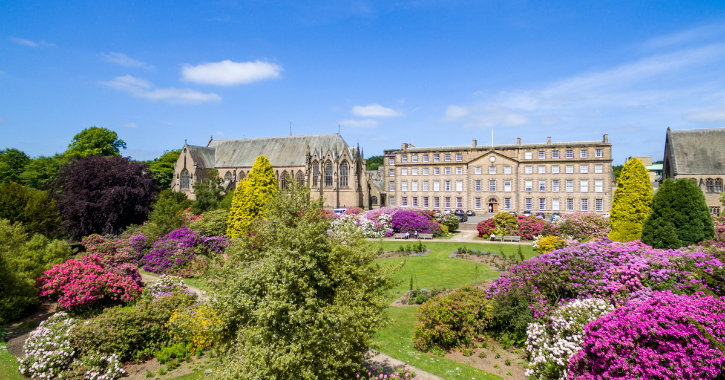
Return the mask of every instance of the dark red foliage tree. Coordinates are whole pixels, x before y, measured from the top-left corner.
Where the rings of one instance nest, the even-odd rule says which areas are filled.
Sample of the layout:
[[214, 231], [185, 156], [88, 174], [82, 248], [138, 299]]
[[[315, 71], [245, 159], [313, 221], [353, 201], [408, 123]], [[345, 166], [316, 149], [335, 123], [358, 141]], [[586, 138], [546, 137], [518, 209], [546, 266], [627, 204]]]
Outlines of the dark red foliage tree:
[[108, 157], [90, 156], [69, 162], [60, 169], [57, 179], [53, 181], [53, 196], [57, 201], [56, 205], [60, 211], [63, 222], [62, 230], [75, 240], [79, 240], [84, 236], [92, 234], [119, 234], [130, 224], [141, 224], [146, 220], [152, 204], [160, 190], [154, 179], [153, 174], [146, 164], [131, 161], [127, 158], [116, 156]]

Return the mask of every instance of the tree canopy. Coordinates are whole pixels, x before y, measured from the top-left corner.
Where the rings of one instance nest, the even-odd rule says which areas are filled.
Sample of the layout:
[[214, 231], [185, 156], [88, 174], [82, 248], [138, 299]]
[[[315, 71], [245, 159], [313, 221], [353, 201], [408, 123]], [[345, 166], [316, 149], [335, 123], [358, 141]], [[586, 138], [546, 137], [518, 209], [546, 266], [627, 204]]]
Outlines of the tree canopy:
[[206, 179], [200, 181], [196, 181], [193, 186], [195, 197], [196, 198], [190, 210], [195, 214], [200, 214], [204, 212], [214, 210], [220, 207], [220, 203], [225, 197], [220, 186], [222, 181], [219, 177], [217, 169], [211, 169], [205, 175]]
[[264, 217], [267, 204], [275, 197], [278, 192], [278, 184], [273, 169], [266, 156], [258, 156], [247, 179], [240, 181], [234, 196], [229, 215], [227, 235], [231, 238], [236, 238], [245, 232], [254, 219]]
[[21, 174], [27, 165], [31, 160], [29, 156], [20, 150], [12, 148], [8, 148], [0, 151], [0, 184], [11, 183], [15, 182], [20, 184], [21, 180]]
[[366, 170], [377, 170], [379, 167], [384, 165], [384, 157], [382, 156], [372, 156], [367, 159], [366, 160]]
[[40, 156], [31, 160], [25, 167], [24, 170], [20, 175], [22, 183], [30, 187], [38, 189], [43, 189], [47, 188], [49, 184], [48, 182], [54, 179], [61, 166], [69, 160], [64, 155], [60, 154], [57, 154], [53, 156]]
[[103, 128], [92, 126], [75, 135], [64, 154], [70, 158], [77, 157], [100, 156], [116, 156], [120, 155], [120, 149], [126, 149], [126, 143], [118, 138], [116, 132]]
[[609, 234], [610, 239], [617, 241], [631, 241], [640, 239], [642, 232], [642, 224], [651, 212], [652, 194], [652, 188], [647, 170], [639, 159], [631, 158], [623, 167], [614, 195], [610, 221], [612, 229]]
[[60, 216], [55, 204], [55, 200], [51, 199], [46, 192], [34, 189], [30, 189], [25, 186], [15, 183], [0, 185], [0, 219], [6, 219], [11, 223], [21, 223], [28, 232], [49, 235], [53, 233], [60, 225]]
[[181, 153], [181, 150], [172, 150], [165, 153], [152, 161], [149, 165], [150, 170], [152, 171], [157, 182], [162, 189], [169, 189], [173, 180], [174, 170], [174, 165], [178, 159]]

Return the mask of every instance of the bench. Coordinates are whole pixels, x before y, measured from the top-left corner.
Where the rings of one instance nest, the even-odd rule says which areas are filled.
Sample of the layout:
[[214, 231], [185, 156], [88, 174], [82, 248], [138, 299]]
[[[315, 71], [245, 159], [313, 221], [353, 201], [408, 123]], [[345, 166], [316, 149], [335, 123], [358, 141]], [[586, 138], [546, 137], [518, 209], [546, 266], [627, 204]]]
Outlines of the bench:
[[512, 235], [505, 235], [507, 236], [503, 236], [503, 241], [506, 242], [520, 242], [520, 236]]
[[424, 234], [422, 233], [418, 235], [420, 239], [433, 239], [433, 234]]
[[394, 238], [397, 239], [404, 239], [405, 237], [405, 233], [398, 233], [394, 235]]

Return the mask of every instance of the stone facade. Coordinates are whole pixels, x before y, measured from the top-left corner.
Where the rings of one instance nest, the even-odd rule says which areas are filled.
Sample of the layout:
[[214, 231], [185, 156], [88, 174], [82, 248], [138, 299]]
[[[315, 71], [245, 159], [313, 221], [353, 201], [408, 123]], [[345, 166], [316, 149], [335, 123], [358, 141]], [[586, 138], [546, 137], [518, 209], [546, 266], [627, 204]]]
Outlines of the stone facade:
[[387, 191], [389, 205], [427, 209], [452, 210], [459, 209], [485, 212], [514, 211], [520, 215], [527, 212], [549, 216], [553, 213], [563, 213], [580, 211], [603, 213], [610, 211], [615, 186], [612, 168], [612, 147], [605, 133], [602, 141], [552, 143], [550, 136], [547, 143], [535, 144], [521, 144], [520, 137], [515, 145], [479, 146], [476, 140], [469, 146], [419, 148], [403, 143], [400, 149], [384, 151], [384, 182], [383, 189]]
[[184, 145], [180, 156], [175, 165], [174, 176], [171, 186], [172, 190], [186, 193], [190, 199], [195, 199], [193, 183], [206, 179], [212, 169], [216, 169], [226, 190], [233, 190], [238, 182], [248, 177], [257, 156], [262, 155], [267, 156], [274, 169], [280, 188], [284, 188], [290, 180], [304, 184], [310, 188], [312, 199], [324, 198], [324, 204], [326, 208], [357, 207], [367, 209], [371, 207], [371, 189], [375, 186], [365, 172], [365, 162], [359, 147], [349, 147], [339, 134], [329, 134], [228, 140], [211, 140], [204, 146]]

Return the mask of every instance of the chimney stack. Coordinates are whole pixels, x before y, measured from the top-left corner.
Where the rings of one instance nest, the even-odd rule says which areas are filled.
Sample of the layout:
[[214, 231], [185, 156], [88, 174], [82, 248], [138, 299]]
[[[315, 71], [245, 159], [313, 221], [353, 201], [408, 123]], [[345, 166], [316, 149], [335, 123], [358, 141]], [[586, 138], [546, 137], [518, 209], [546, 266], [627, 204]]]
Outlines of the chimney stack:
[[608, 134], [604, 134], [603, 138], [603, 142], [606, 143], [608, 143]]
[[477, 141], [478, 140], [474, 139], [472, 141], [472, 147], [475, 148], [477, 147]]
[[408, 145], [407, 143], [402, 143], [401, 148], [404, 152], [407, 149]]
[[548, 136], [547, 141], [547, 145], [551, 145], [551, 136]]
[[521, 145], [521, 138], [519, 137], [517, 137], [517, 145]]

